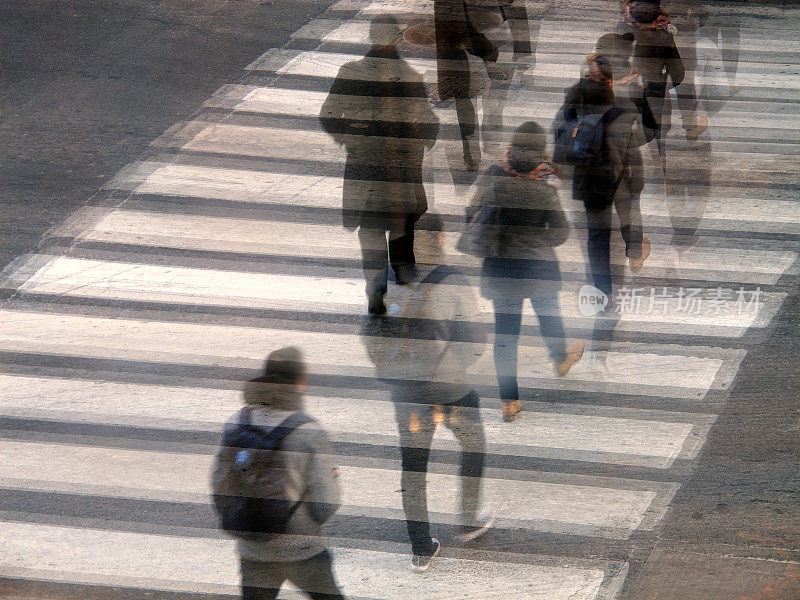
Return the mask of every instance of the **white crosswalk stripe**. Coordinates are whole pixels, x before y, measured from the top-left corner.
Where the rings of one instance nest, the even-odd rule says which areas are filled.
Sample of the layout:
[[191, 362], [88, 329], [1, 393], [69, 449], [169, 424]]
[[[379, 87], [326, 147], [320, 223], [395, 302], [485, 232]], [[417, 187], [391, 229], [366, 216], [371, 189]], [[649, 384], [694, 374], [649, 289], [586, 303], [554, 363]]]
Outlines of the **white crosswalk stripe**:
[[[798, 131], [797, 109], [785, 99], [797, 95], [799, 40], [786, 29], [773, 36], [747, 27], [742, 31], [737, 94], [713, 120], [712, 186], [707, 198], [691, 197], [703, 205], [698, 231], [709, 238], [678, 257], [674, 248], [670, 207], [649, 163], [641, 213], [654, 250], [638, 276], [625, 270], [625, 285], [652, 291], [683, 287], [732, 295], [722, 309], [686, 310], [677, 299], [621, 315], [616, 338], [587, 353], [564, 379], [557, 377], [531, 311], [525, 312], [520, 340], [520, 385], [531, 392], [522, 421], [501, 423], [496, 396], [483, 394], [480, 407], [489, 458], [481, 494], [498, 516], [497, 527], [538, 545], [518, 553], [495, 547], [450, 549], [425, 577], [410, 578], [408, 545], [356, 533], [354, 524], [373, 519], [403, 529], [396, 410], [385, 385], [379, 385], [358, 328], [366, 308], [357, 237], [340, 226], [343, 151], [316, 123], [331, 80], [344, 63], [363, 57], [372, 16], [388, 10], [419, 21], [433, 17], [431, 1], [343, 0], [295, 33], [289, 47], [270, 50], [247, 66], [245, 79], [217, 90], [194, 121], [178, 124], [158, 140], [146, 160], [127, 166], [107, 187], [109, 202], [84, 208], [53, 234], [53, 246], [18, 262], [5, 279], [16, 291], [0, 311], [0, 387], [8, 429], [0, 440], [2, 486], [17, 508], [4, 509], [0, 575], [25, 579], [179, 592], [236, 594], [238, 575], [234, 543], [212, 528], [208, 480], [212, 454], [222, 422], [240, 406], [240, 380], [260, 367], [268, 351], [287, 344], [301, 347], [320, 386], [311, 387], [305, 407], [330, 434], [341, 470], [344, 503], [330, 531], [338, 581], [350, 597], [384, 599], [465, 597], [478, 588], [484, 598], [589, 599], [616, 598], [628, 568], [626, 557], [656, 532], [686, 468], [697, 456], [753, 338], [765, 333], [787, 296], [783, 281], [796, 275], [800, 212], [795, 201]], [[598, 0], [596, 14], [580, 13], [580, 29], [554, 6], [530, 8], [541, 20], [536, 64], [515, 81], [503, 117], [507, 131], [532, 118], [547, 127], [596, 38], [616, 22], [609, 2]], [[432, 208], [447, 218], [447, 255], [477, 287], [480, 261], [454, 251], [462, 217], [473, 190], [448, 178], [458, 122], [451, 105], [433, 108], [444, 129], [425, 162], [426, 187]], [[555, 251], [565, 277], [559, 297], [566, 328], [587, 337], [592, 322], [578, 311], [579, 288], [585, 283], [586, 233], [581, 207], [562, 185], [560, 196], [574, 227], [569, 240]], [[428, 481], [433, 528], [457, 525], [458, 467], [445, 457], [459, 448], [449, 431], [436, 431]], [[73, 497], [91, 507], [118, 504], [135, 516], [126, 518], [35, 508]], [[494, 389], [496, 381], [490, 345], [470, 345], [478, 359], [468, 372], [480, 389]], [[431, 84], [437, 77], [433, 53], [407, 48], [410, 64]], [[494, 317], [490, 301], [481, 300], [475, 320], [490, 332]], [[142, 501], [167, 515], [171, 505], [187, 514], [164, 523], [140, 507]], [[759, 292], [757, 305], [735, 306], [736, 290]], [[402, 100], [382, 118], [402, 119], [406, 111]], [[611, 262], [623, 271], [627, 260], [615, 252]], [[427, 340], [397, 340], [417, 349]], [[592, 559], [574, 558], [591, 545]]]
[[[3, 525], [7, 536], [4, 575], [74, 582], [96, 583], [197, 593], [234, 593], [238, 578], [236, 553], [232, 541], [175, 535], [139, 534], [98, 529], [15, 523]], [[570, 566], [521, 562], [517, 556], [499, 557], [497, 562], [471, 559], [441, 558], [441, 568], [418, 578], [408, 578], [407, 556], [399, 547], [370, 550], [336, 547], [334, 563], [338, 580], [347, 596], [356, 598], [411, 600], [425, 596], [442, 600], [462, 594], [464, 588], [486, 590], [486, 598], [524, 597], [533, 600], [590, 600], [597, 598], [605, 579], [604, 570], [587, 564]], [[62, 557], [59, 572], [42, 568], [43, 558]], [[134, 574], [130, 567], [132, 561], [141, 566]], [[373, 568], [377, 564], [382, 565], [379, 572]]]

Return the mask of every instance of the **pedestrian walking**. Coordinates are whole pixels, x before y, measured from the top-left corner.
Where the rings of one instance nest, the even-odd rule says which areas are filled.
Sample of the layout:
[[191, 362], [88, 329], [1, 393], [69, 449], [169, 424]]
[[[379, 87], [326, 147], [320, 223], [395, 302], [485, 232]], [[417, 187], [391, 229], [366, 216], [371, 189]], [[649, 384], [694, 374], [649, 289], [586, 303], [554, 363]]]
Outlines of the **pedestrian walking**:
[[403, 285], [413, 279], [416, 260], [414, 254], [414, 223], [427, 209], [427, 199], [422, 177], [422, 167], [426, 148], [432, 147], [438, 133], [438, 120], [433, 112], [421, 77], [399, 54], [396, 46], [400, 36], [400, 27], [394, 15], [378, 15], [372, 21], [370, 35], [372, 44], [365, 58], [342, 65], [318, 116], [322, 126], [336, 142], [345, 146], [347, 155], [344, 174], [342, 215], [344, 228], [358, 231], [369, 312], [373, 314], [385, 313], [383, 298], [387, 290], [390, 265], [398, 284]]
[[[587, 250], [590, 274], [594, 287], [607, 296], [605, 312], [596, 316], [592, 340], [610, 339], [619, 316], [614, 309], [611, 264], [611, 233], [613, 221], [613, 209], [617, 212], [630, 270], [635, 273], [640, 271], [650, 252], [650, 241], [644, 237], [639, 199], [644, 186], [642, 161], [639, 147], [645, 143], [645, 130], [640, 112], [629, 100], [629, 94], [623, 91], [618, 106], [613, 87], [615, 72], [619, 74], [627, 71], [625, 56], [595, 53], [588, 57], [585, 76], [567, 90], [564, 103], [558, 112], [555, 123], [557, 156], [563, 140], [587, 139], [597, 144], [585, 148], [583, 160], [573, 159], [572, 197], [585, 205], [587, 223]], [[573, 138], [578, 131], [582, 137]]]
[[751, 8], [746, 0], [728, 0], [722, 5], [718, 2], [704, 2], [699, 11], [699, 24], [704, 36], [716, 45], [720, 51], [723, 67], [728, 80], [730, 95], [735, 95], [739, 89], [736, 80], [739, 65], [740, 43], [740, 35], [742, 16], [742, 12]]
[[446, 263], [441, 218], [430, 213], [421, 219], [418, 235], [418, 251], [426, 264], [419, 272], [415, 282], [403, 289], [391, 305], [387, 316], [369, 319], [364, 325], [362, 338], [375, 367], [376, 376], [390, 383], [399, 433], [402, 462], [401, 490], [407, 530], [412, 546], [412, 569], [424, 573], [441, 550], [441, 542], [431, 536], [427, 500], [426, 476], [433, 437], [436, 428], [440, 423], [452, 432], [461, 447], [461, 508], [456, 538], [465, 543], [484, 534], [492, 526], [493, 518], [489, 512], [479, 512], [481, 482], [484, 464], [485, 440], [478, 397], [465, 370], [483, 353], [485, 333], [474, 325], [478, 311], [476, 294], [463, 275]]
[[[698, 232], [710, 193], [714, 162], [712, 151], [711, 127], [695, 139], [683, 139], [676, 137], [667, 141], [671, 150], [666, 172], [672, 184], [667, 190], [667, 202], [673, 232], [672, 245], [674, 252], [668, 259], [668, 275], [677, 278], [681, 268], [690, 268], [689, 253], [699, 239]], [[712, 117], [720, 111], [730, 94], [730, 85], [725, 73], [721, 54], [715, 43], [698, 31], [696, 35], [697, 70], [695, 83], [701, 110]]]
[[471, 18], [465, 0], [434, 0], [434, 20], [436, 47], [437, 73], [437, 93], [440, 100], [454, 100], [458, 120], [465, 167], [471, 171], [476, 171], [481, 161], [481, 153], [479, 139], [477, 135], [477, 116], [475, 102], [477, 97], [490, 83], [487, 71], [470, 65], [470, 55], [482, 59], [485, 63], [496, 63], [499, 56], [499, 48], [481, 32]]
[[538, 319], [541, 333], [559, 376], [565, 376], [582, 355], [583, 343], [579, 341], [567, 347], [558, 301], [561, 277], [557, 258], [553, 249], [566, 241], [571, 227], [559, 201], [557, 190], [547, 182], [547, 177], [558, 172], [545, 155], [546, 133], [537, 123], [527, 122], [515, 130], [511, 143], [500, 163], [489, 170], [473, 200], [468, 220], [481, 219], [481, 211], [497, 225], [483, 235], [496, 238], [485, 242], [492, 250], [484, 252], [481, 274], [481, 294], [493, 302], [495, 330], [493, 352], [504, 421], [512, 421], [523, 408], [519, 400], [518, 377], [518, 348], [523, 305], [526, 299], [530, 301]]
[[327, 436], [315, 421], [304, 412], [302, 395], [308, 384], [307, 371], [300, 351], [292, 346], [273, 351], [267, 359], [263, 375], [246, 383], [244, 390], [244, 407], [226, 425], [212, 475], [212, 488], [223, 529], [235, 537], [240, 557], [242, 600], [272, 600], [276, 598], [283, 583], [288, 580], [315, 600], [331, 600], [343, 598], [334, 578], [331, 554], [326, 548], [319, 529], [338, 509], [340, 496], [337, 473]]
[[[668, 15], [661, 7], [659, 2], [648, 0], [626, 0], [623, 9], [623, 17], [617, 28], [617, 34], [631, 33], [635, 39], [633, 58], [633, 66], [643, 79], [644, 91], [651, 111], [658, 125], [658, 132], [656, 137], [657, 161], [663, 173], [664, 140], [670, 125], [669, 113], [665, 113], [666, 96], [668, 90], [681, 84], [685, 76], [685, 68], [674, 39], [676, 29], [671, 23]], [[694, 125], [687, 123], [691, 131]]]

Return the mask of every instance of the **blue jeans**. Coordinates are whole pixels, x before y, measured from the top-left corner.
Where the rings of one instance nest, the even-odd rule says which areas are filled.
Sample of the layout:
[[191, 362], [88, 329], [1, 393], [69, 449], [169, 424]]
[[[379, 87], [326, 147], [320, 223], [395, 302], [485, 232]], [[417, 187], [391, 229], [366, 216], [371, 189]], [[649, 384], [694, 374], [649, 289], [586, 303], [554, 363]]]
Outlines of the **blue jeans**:
[[[500, 398], [505, 402], [519, 399], [517, 375], [519, 337], [521, 326], [523, 299], [507, 299], [503, 300], [494, 300], [495, 318], [494, 362], [497, 375]], [[558, 304], [557, 288], [550, 288], [531, 296], [530, 301], [539, 321], [541, 334], [548, 348], [550, 356], [554, 362], [560, 362], [566, 359], [566, 347], [564, 331]]]

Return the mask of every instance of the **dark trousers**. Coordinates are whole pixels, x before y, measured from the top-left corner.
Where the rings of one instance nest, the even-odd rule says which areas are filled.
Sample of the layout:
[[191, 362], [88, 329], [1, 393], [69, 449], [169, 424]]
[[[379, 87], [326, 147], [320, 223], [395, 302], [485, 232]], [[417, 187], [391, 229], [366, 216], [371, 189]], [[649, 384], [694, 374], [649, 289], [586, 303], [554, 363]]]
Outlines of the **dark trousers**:
[[455, 403], [436, 406], [432, 403], [416, 402], [420, 398], [408, 397], [408, 390], [399, 386], [393, 393], [396, 417], [400, 436], [402, 464], [401, 489], [408, 534], [411, 542], [413, 554], [418, 556], [431, 555], [433, 551], [427, 505], [426, 476], [432, 440], [438, 420], [442, 417], [442, 423], [452, 431], [461, 447], [461, 518], [463, 524], [470, 525], [476, 521], [484, 462], [485, 438], [479, 410], [479, 399], [474, 390]]
[[[587, 247], [591, 278], [595, 287], [608, 295], [612, 295], [612, 282], [610, 256], [610, 243], [613, 218], [612, 205], [602, 208], [586, 208], [588, 226]], [[641, 214], [639, 200], [639, 194], [630, 194], [626, 193], [617, 195], [613, 203], [620, 221], [620, 230], [626, 245], [626, 256], [630, 258], [641, 258], [643, 234]]]
[[362, 256], [362, 266], [366, 284], [367, 295], [382, 295], [386, 293], [388, 284], [388, 269], [390, 265], [396, 274], [412, 269], [415, 264], [414, 245], [414, 227], [416, 219], [415, 215], [408, 215], [394, 220], [388, 229], [360, 227], [358, 233]]
[[308, 594], [312, 600], [332, 600], [344, 598], [335, 581], [332, 569], [332, 555], [326, 550], [319, 554], [306, 560], [291, 562], [261, 562], [241, 558], [242, 600], [274, 600], [278, 595], [282, 584], [287, 580]]
[[461, 138], [465, 140], [476, 134], [477, 125], [477, 116], [475, 102], [473, 98], [466, 97], [455, 99], [455, 105], [459, 126]]
[[[500, 397], [503, 402], [518, 400], [519, 396], [517, 371], [518, 365], [518, 347], [522, 316], [523, 298], [498, 300], [494, 301], [495, 317], [494, 360]], [[558, 287], [545, 288], [531, 296], [530, 300], [539, 322], [541, 335], [546, 343], [553, 362], [560, 362], [566, 359], [566, 350], [565, 337], [557, 297]]]

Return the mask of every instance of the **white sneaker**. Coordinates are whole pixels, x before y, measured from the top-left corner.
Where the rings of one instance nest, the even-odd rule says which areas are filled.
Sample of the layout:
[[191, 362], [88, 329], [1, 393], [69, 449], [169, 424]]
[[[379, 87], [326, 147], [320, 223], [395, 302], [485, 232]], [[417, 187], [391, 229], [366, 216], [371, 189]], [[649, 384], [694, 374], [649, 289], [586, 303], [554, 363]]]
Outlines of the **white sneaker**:
[[434, 546], [434, 551], [432, 555], [426, 556], [422, 556], [414, 555], [412, 558], [412, 568], [414, 572], [423, 573], [428, 569], [433, 559], [439, 555], [442, 546], [436, 538], [431, 538], [432, 543]]
[[474, 525], [466, 526], [462, 526], [460, 532], [455, 535], [455, 538], [459, 541], [463, 543], [469, 542], [483, 536], [493, 525], [496, 519], [492, 511], [485, 511], [478, 517]]

